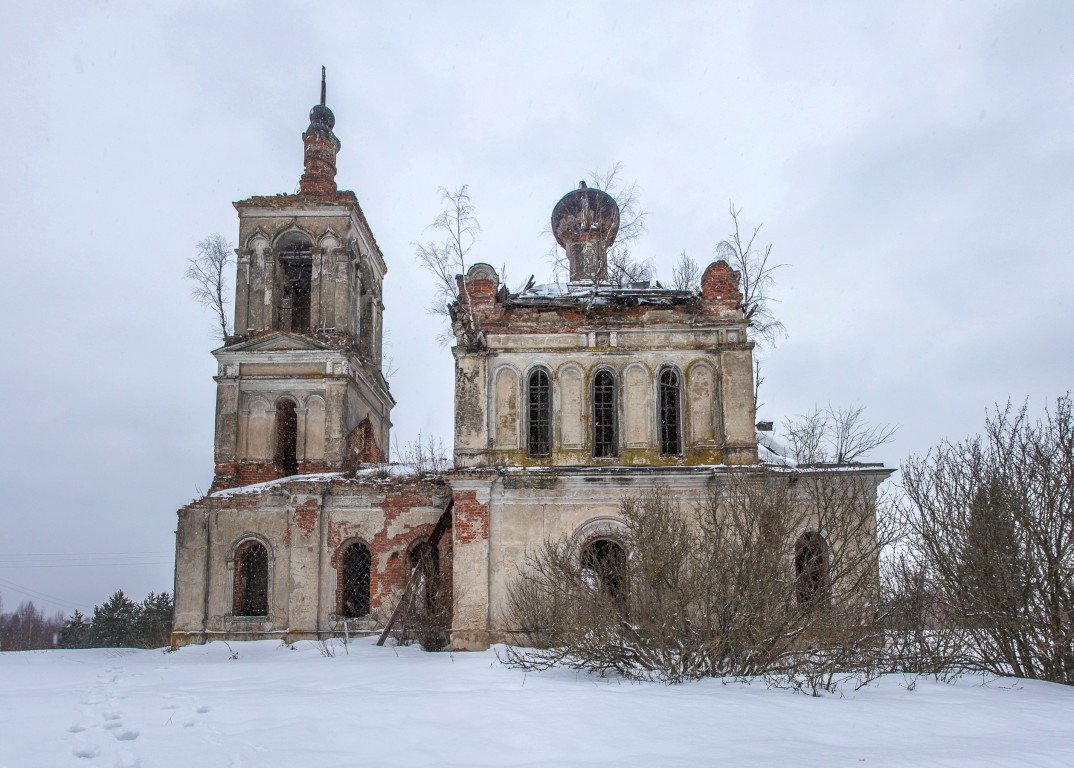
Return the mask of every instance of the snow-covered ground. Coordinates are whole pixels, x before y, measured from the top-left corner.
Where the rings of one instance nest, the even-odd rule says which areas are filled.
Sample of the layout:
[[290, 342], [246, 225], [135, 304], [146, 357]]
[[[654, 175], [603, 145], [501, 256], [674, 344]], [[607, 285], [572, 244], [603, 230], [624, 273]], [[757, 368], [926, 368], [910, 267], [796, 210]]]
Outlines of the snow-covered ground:
[[232, 643], [236, 660], [222, 642], [172, 652], [123, 650], [46, 651], [0, 654], [0, 766], [121, 766], [258, 767], [383, 766], [692, 766], [1074, 766], [1074, 688], [1028, 681], [996, 681], [984, 686], [976, 678], [949, 685], [920, 680], [911, 692], [902, 677], [888, 677], [861, 691], [821, 698], [716, 681], [670, 687], [599, 679], [564, 671], [528, 675], [501, 665], [494, 653], [428, 654], [416, 648], [377, 648], [366, 638], [328, 658], [312, 643], [299, 643], [293, 651], [277, 642]]

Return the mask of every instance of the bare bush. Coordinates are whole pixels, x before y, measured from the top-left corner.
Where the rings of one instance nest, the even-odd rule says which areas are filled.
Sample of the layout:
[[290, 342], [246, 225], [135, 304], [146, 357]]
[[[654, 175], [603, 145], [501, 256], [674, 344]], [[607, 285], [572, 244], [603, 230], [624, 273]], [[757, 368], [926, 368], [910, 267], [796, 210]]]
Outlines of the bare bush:
[[[622, 527], [586, 541], [548, 541], [530, 554], [521, 573], [509, 587], [506, 620], [531, 647], [507, 650], [507, 663], [531, 669], [565, 666], [602, 674], [674, 682], [711, 676], [764, 677], [771, 683], [817, 692], [838, 687], [846, 675], [872, 676], [882, 641], [877, 611], [879, 551], [891, 538], [889, 516], [876, 517], [875, 479], [857, 473], [816, 471], [807, 473], [744, 473], [720, 477], [706, 504], [683, 510], [673, 494], [662, 488], [621, 502]], [[629, 555], [620, 562], [613, 590], [608, 578], [586, 567], [585, 548], [602, 539], [616, 542]]]
[[1074, 419], [1069, 392], [1041, 419], [1033, 420], [1026, 406], [997, 408], [986, 418], [985, 435], [957, 443], [945, 442], [922, 457], [913, 457], [902, 466], [904, 490], [912, 505], [906, 517], [910, 535], [906, 546], [920, 567], [922, 581], [959, 640], [956, 657], [967, 669], [1074, 684]]
[[701, 289], [701, 282], [702, 270], [695, 260], [689, 257], [684, 250], [673, 268], [673, 289], [678, 290], [699, 293]]
[[395, 446], [396, 461], [415, 475], [436, 474], [447, 471], [451, 466], [452, 462], [448, 456], [442, 440], [431, 435], [424, 437], [419, 433], [416, 440], [400, 445], [397, 440]]
[[801, 465], [831, 464], [842, 465], [858, 462], [873, 450], [892, 441], [898, 429], [896, 425], [868, 423], [864, 417], [865, 406], [838, 408], [829, 405], [823, 409], [816, 407], [810, 412], [785, 421], [784, 428], [796, 461]]

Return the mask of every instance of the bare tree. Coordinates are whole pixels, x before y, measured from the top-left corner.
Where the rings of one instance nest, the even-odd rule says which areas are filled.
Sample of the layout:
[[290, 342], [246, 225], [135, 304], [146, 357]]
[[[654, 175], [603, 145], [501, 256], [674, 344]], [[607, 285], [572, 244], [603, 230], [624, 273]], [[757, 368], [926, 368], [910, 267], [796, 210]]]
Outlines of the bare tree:
[[873, 450], [892, 441], [898, 429], [898, 425], [872, 424], [864, 419], [864, 406], [844, 408], [835, 408], [829, 404], [825, 409], [815, 408], [810, 412], [784, 421], [784, 429], [796, 461], [801, 465], [831, 464], [842, 465], [858, 462]]
[[775, 473], [740, 473], [719, 478], [709, 500], [693, 509], [683, 509], [674, 495], [661, 488], [621, 502], [622, 527], [596, 536], [620, 546], [629, 556], [606, 560], [603, 570], [586, 561], [591, 543], [569, 539], [546, 542], [534, 551], [508, 590], [507, 621], [531, 647], [508, 649], [506, 661], [532, 670], [564, 665], [597, 673], [673, 682], [710, 676], [765, 677], [771, 683], [808, 691], [833, 690], [852, 677], [859, 682], [876, 674], [882, 641], [877, 616], [879, 552], [892, 540], [889, 514], [877, 515], [875, 480], [859, 474], [818, 470], [789, 476]]
[[771, 307], [773, 300], [771, 293], [774, 282], [774, 272], [785, 265], [771, 263], [772, 244], [762, 245], [756, 242], [762, 225], [756, 226], [748, 237], [743, 234], [739, 219], [740, 212], [731, 201], [729, 209], [733, 224], [733, 230], [726, 239], [719, 242], [715, 249], [716, 258], [725, 260], [734, 269], [740, 273], [741, 309], [751, 323], [757, 342], [770, 347], [787, 334], [784, 324], [775, 317]]
[[1042, 419], [1032, 420], [1027, 407], [998, 407], [987, 417], [984, 435], [956, 443], [944, 442], [922, 457], [912, 457], [902, 467], [904, 491], [911, 503], [906, 519], [911, 535], [906, 545], [947, 624], [957, 631], [960, 642], [957, 655], [960, 665], [994, 674], [1036, 678], [1074, 685], [1074, 416], [1069, 392]]
[[471, 253], [481, 230], [466, 184], [451, 192], [442, 186], [439, 190], [444, 209], [428, 228], [444, 239], [415, 244], [417, 261], [434, 277], [436, 295], [428, 309], [430, 313], [446, 319], [449, 325], [438, 337], [444, 346], [453, 339], [451, 323], [461, 323], [463, 336], [467, 343], [476, 342], [480, 335], [479, 324], [471, 309], [465, 282], [458, 280], [457, 276], [466, 274]]
[[688, 256], [685, 249], [681, 254], [673, 269], [673, 285], [674, 289], [683, 291], [700, 292], [702, 271], [697, 262]]
[[231, 334], [228, 309], [230, 292], [226, 283], [226, 270], [233, 260], [234, 252], [232, 244], [219, 234], [213, 234], [202, 239], [197, 245], [197, 253], [189, 258], [185, 276], [193, 282], [192, 295], [198, 302], [211, 308], [219, 325], [219, 330], [222, 340], [226, 341]]

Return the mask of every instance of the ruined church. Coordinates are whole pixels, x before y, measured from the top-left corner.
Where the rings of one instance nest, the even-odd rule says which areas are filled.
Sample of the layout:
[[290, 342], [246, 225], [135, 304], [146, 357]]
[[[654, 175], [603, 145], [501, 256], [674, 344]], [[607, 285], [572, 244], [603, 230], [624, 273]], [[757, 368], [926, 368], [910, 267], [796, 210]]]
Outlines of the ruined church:
[[[504, 609], [507, 588], [531, 548], [545, 540], [570, 537], [582, 562], [613, 564], [628, 555], [616, 537], [621, 499], [654, 489], [699, 502], [722, 474], [776, 472], [759, 458], [753, 395], [753, 349], [736, 273], [722, 260], [705, 268], [699, 292], [671, 290], [647, 283], [618, 287], [606, 282], [607, 254], [619, 227], [619, 208], [610, 195], [582, 184], [552, 207], [551, 228], [570, 265], [570, 282], [511, 293], [491, 266], [477, 263], [458, 277], [458, 299], [453, 306], [455, 383], [453, 468], [437, 473], [399, 475], [386, 466], [393, 399], [382, 369], [383, 285], [390, 268], [354, 193], [336, 188], [336, 157], [341, 147], [323, 91], [303, 135], [304, 169], [297, 193], [255, 196], [235, 203], [239, 221], [233, 335], [216, 351], [215, 479], [208, 494], [178, 510], [173, 643], [180, 645], [218, 639], [310, 639], [380, 630], [418, 579], [446, 601], [451, 647], [478, 650], [513, 637]], [[860, 469], [876, 486], [889, 471]]]

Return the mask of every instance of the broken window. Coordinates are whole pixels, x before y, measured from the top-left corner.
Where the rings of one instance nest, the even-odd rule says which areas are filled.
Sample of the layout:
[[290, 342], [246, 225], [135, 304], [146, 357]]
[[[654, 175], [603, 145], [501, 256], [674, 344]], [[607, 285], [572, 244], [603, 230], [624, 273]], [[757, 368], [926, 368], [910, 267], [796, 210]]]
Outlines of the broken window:
[[350, 618], [366, 616], [370, 613], [371, 555], [369, 548], [363, 542], [352, 542], [344, 551], [341, 559], [342, 565], [340, 581], [340, 598], [339, 615]]
[[581, 564], [584, 576], [594, 589], [618, 602], [624, 600], [627, 592], [626, 569], [627, 560], [625, 551], [621, 545], [610, 539], [600, 538], [586, 545], [581, 554]]
[[818, 532], [806, 532], [796, 541], [795, 552], [796, 596], [798, 605], [814, 607], [827, 603], [829, 589], [827, 544]]
[[278, 255], [279, 267], [279, 298], [277, 306], [278, 330], [300, 333], [309, 333], [311, 328], [310, 317], [310, 309], [312, 282], [312, 247], [310, 241], [301, 235], [292, 235], [280, 246]]
[[255, 540], [247, 540], [236, 549], [234, 559], [234, 578], [233, 615], [251, 617], [264, 617], [268, 615], [268, 553], [264, 544]]
[[682, 453], [681, 432], [681, 388], [679, 374], [674, 369], [666, 368], [661, 372], [659, 380], [660, 436], [660, 447], [661, 455], [678, 455]]
[[427, 613], [435, 613], [438, 604], [439, 582], [439, 551], [427, 540], [419, 543], [413, 548], [410, 554], [410, 569], [412, 576], [416, 581], [413, 593]]
[[283, 476], [290, 476], [298, 473], [297, 451], [297, 419], [296, 404], [291, 400], [285, 399], [276, 403], [276, 438], [275, 463], [277, 470], [281, 472]]
[[593, 385], [593, 457], [617, 457], [616, 391], [614, 378], [610, 371], [599, 371], [596, 376]]
[[528, 455], [535, 457], [542, 457], [551, 455], [551, 385], [549, 373], [543, 369], [536, 369], [530, 375], [528, 381]]

